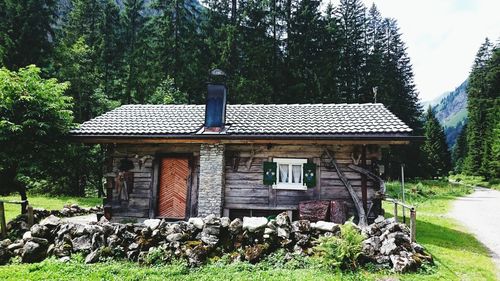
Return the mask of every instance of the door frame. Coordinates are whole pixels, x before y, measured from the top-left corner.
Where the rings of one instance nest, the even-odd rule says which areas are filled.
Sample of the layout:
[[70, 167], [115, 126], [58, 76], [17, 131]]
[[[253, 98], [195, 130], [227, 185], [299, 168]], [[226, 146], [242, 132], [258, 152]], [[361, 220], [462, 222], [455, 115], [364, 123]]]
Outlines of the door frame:
[[[158, 195], [160, 182], [159, 180], [161, 168], [161, 159], [166, 158], [186, 158], [188, 161], [189, 173], [187, 181], [185, 218], [183, 219], [185, 220], [189, 219], [191, 211], [191, 194], [193, 179], [193, 163], [194, 155], [190, 153], [156, 153], [153, 161], [152, 188], [151, 187], [149, 218], [160, 218], [157, 214], [158, 201], [159, 197]], [[161, 217], [163, 219], [167, 220], [178, 221], [178, 218], [169, 218]]]

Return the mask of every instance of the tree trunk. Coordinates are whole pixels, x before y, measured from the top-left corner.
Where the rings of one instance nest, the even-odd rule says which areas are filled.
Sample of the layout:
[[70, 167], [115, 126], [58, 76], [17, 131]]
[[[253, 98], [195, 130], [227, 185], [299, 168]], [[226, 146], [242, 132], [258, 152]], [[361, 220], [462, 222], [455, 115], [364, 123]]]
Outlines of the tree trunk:
[[26, 213], [27, 209], [27, 198], [26, 186], [22, 183], [17, 180], [17, 176], [19, 168], [18, 164], [14, 163], [4, 168], [0, 173], [0, 190], [2, 194], [7, 194], [15, 191], [19, 193], [22, 201], [26, 201], [26, 202], [21, 204], [21, 212], [22, 214]]
[[363, 205], [361, 201], [356, 194], [356, 193], [350, 182], [338, 166], [338, 165], [329, 149], [325, 148], [325, 152], [330, 159], [331, 162], [334, 167], [339, 177], [348, 191], [353, 201], [358, 214], [359, 220], [358, 225], [361, 227], [365, 227], [368, 225], [366, 213], [363, 207]]
[[19, 182], [15, 182], [18, 186], [18, 190], [20, 194], [22, 202], [23, 201], [24, 201], [21, 205], [21, 214], [25, 214], [27, 212], [28, 200], [27, 196], [26, 187], [25, 185]]

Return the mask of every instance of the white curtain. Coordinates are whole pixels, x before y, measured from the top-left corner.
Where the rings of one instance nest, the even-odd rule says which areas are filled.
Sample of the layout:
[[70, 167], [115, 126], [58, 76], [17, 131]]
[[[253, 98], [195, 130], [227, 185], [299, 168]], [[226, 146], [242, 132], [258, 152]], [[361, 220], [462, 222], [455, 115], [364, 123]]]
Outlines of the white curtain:
[[293, 183], [301, 183], [301, 175], [302, 177], [301, 169], [301, 165], [293, 165], [292, 168], [292, 177]]
[[278, 182], [287, 183], [288, 181], [288, 170], [289, 168], [287, 164], [280, 164], [279, 167], [280, 177], [280, 181]]

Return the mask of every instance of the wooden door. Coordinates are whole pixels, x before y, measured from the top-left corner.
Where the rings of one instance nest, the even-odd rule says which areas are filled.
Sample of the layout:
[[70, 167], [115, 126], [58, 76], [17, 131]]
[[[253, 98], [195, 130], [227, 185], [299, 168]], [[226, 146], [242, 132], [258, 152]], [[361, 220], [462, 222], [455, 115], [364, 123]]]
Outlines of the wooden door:
[[186, 212], [188, 188], [188, 182], [190, 173], [189, 160], [187, 157], [169, 157], [161, 159], [159, 177], [158, 200], [157, 216], [166, 218], [183, 219], [186, 217]]

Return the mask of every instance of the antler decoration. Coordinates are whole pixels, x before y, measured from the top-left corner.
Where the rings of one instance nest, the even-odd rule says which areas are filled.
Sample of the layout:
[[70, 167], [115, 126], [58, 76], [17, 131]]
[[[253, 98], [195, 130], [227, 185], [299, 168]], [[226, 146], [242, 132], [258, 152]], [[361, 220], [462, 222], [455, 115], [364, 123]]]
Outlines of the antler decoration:
[[356, 160], [354, 157], [354, 153], [351, 153], [351, 158], [353, 162], [354, 165], [358, 165], [360, 161], [361, 157], [361, 154], [358, 154]]
[[[138, 160], [139, 169], [142, 169], [142, 165], [146, 163], [148, 159], [149, 160], [152, 160], [153, 158], [154, 157], [150, 155], [146, 155], [142, 157]], [[139, 158], [139, 156], [137, 155], [135, 155], [135, 158]]]

